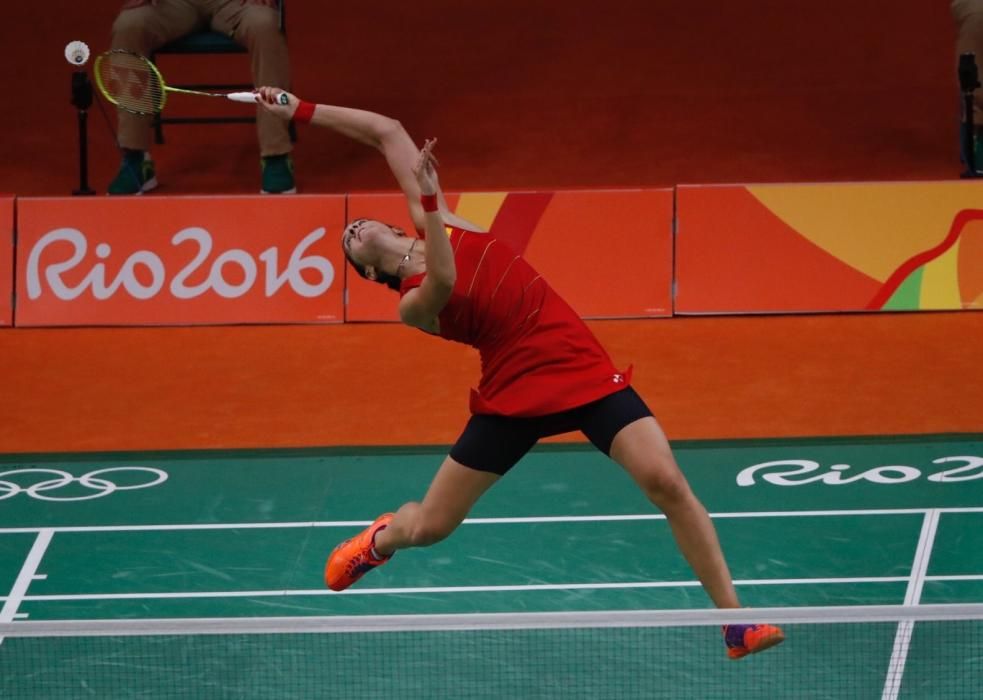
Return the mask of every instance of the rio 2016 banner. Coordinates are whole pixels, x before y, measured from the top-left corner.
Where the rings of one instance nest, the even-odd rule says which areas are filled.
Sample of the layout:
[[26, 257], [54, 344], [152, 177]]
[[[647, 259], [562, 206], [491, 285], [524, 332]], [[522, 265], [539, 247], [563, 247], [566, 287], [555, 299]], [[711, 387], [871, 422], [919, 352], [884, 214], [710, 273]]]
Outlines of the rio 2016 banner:
[[0, 195], [0, 326], [11, 326], [13, 322], [13, 278], [14, 256], [14, 197]]
[[343, 321], [343, 259], [338, 241], [344, 222], [345, 196], [299, 196], [287, 198], [248, 196], [244, 197], [26, 198], [18, 199], [17, 290], [17, 326], [138, 325], [250, 323], [327, 323]]
[[677, 189], [677, 237], [676, 241], [677, 313], [712, 313], [983, 309], [983, 182], [930, 182], [821, 185], [687, 186]]
[[[522, 255], [583, 318], [661, 317], [672, 314], [672, 236], [673, 192], [670, 188], [645, 190], [600, 190], [596, 191], [467, 193], [446, 195], [449, 208], [458, 215], [500, 239]], [[348, 267], [345, 280], [349, 291], [346, 321], [398, 321], [396, 294], [379, 284], [366, 282]], [[349, 195], [348, 219], [375, 218], [415, 235], [403, 195]]]

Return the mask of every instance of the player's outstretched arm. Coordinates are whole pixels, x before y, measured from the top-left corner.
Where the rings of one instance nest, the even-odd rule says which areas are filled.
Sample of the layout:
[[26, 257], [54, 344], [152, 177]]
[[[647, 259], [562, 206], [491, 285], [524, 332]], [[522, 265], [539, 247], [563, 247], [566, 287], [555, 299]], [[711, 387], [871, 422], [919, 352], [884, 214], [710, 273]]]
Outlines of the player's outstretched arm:
[[[421, 153], [399, 121], [374, 112], [352, 108], [303, 102], [293, 95], [278, 88], [262, 87], [257, 90], [261, 98], [259, 103], [269, 111], [285, 119], [299, 118], [321, 127], [326, 127], [379, 150], [383, 155], [406, 198], [414, 225], [419, 230], [425, 230], [425, 218], [420, 202], [421, 190], [414, 171]], [[478, 231], [474, 226], [450, 213], [437, 181], [437, 194], [442, 216], [447, 223]], [[279, 104], [277, 97], [280, 93], [285, 93], [289, 99], [286, 105]]]

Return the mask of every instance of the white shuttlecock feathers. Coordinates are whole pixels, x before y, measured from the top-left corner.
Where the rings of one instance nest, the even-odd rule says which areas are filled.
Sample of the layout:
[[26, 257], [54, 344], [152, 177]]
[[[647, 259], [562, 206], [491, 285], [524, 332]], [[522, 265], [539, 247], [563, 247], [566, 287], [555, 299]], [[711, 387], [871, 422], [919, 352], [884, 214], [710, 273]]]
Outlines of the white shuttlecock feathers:
[[73, 41], [65, 46], [65, 57], [69, 64], [77, 67], [85, 64], [88, 60], [90, 56], [90, 51], [88, 45], [81, 41]]

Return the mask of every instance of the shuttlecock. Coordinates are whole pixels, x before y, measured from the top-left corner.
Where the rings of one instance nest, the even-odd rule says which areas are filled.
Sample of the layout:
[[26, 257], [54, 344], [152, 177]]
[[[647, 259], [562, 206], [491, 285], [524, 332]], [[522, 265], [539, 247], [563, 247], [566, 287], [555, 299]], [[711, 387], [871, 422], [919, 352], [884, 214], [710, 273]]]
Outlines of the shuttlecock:
[[90, 50], [86, 43], [79, 41], [73, 41], [65, 46], [65, 57], [69, 64], [77, 67], [85, 64], [88, 60], [90, 56]]

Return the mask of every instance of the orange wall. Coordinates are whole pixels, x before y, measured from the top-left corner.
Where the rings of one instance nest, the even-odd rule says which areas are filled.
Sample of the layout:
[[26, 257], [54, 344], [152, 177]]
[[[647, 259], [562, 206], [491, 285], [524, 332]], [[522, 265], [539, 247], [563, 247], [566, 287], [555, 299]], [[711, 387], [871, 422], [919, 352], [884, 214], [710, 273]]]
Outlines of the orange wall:
[[[333, 324], [325, 326], [266, 326], [21, 329], [0, 331], [0, 359], [5, 369], [0, 410], [0, 453], [69, 451], [211, 449], [391, 444], [448, 444], [456, 440], [468, 417], [468, 387], [477, 384], [479, 365], [476, 351], [396, 324]], [[692, 317], [588, 322], [617, 365], [634, 364], [633, 382], [673, 440], [686, 439], [983, 432], [982, 324], [977, 313], [940, 312], [913, 314]], [[584, 440], [580, 434], [568, 434], [564, 440]]]

